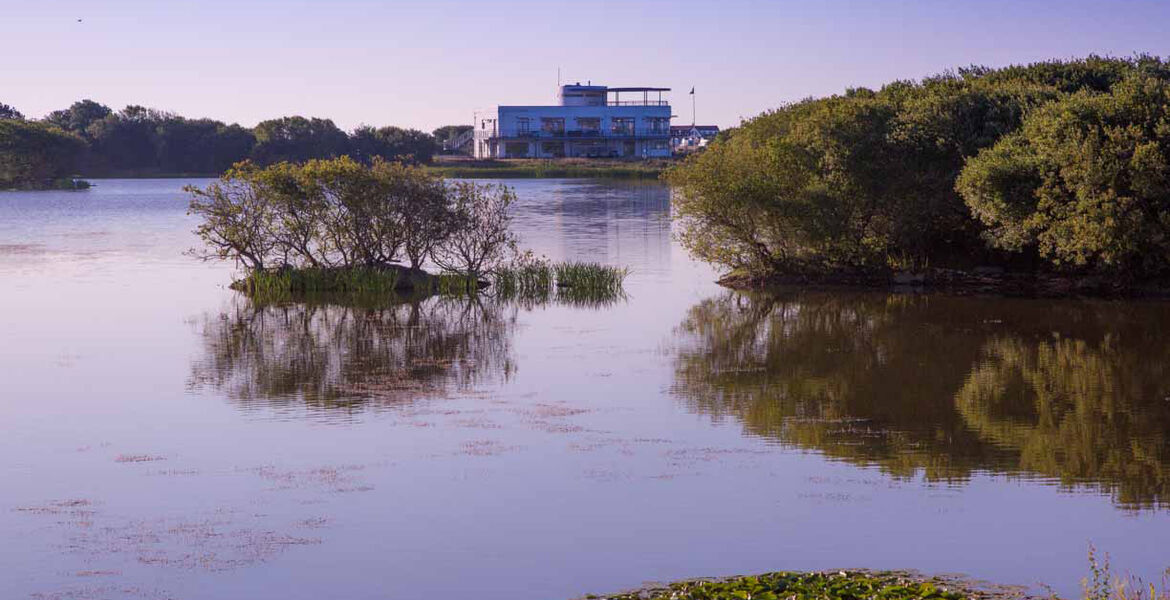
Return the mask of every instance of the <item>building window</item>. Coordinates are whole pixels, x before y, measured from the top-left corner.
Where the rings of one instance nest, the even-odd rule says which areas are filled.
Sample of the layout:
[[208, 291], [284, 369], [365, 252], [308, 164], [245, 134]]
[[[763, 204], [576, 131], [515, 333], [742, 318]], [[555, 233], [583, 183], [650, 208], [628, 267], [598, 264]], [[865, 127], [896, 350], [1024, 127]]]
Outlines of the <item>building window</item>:
[[560, 142], [541, 142], [541, 152], [543, 156], [554, 157], [561, 158], [559, 157], [564, 157], [564, 144]]
[[598, 117], [581, 117], [576, 119], [577, 124], [583, 135], [596, 135], [600, 133], [601, 129], [601, 119]]
[[516, 120], [516, 126], [518, 135], [524, 136], [529, 134], [531, 129], [531, 122], [530, 118], [526, 117], [518, 117]]
[[626, 117], [611, 118], [611, 130], [614, 135], [633, 135], [635, 127], [635, 119]]
[[564, 133], [564, 118], [541, 118], [541, 130], [544, 132], [549, 134], [560, 135]]
[[649, 133], [654, 134], [665, 134], [669, 133], [670, 127], [669, 123], [670, 121], [669, 117], [647, 117], [646, 120]]

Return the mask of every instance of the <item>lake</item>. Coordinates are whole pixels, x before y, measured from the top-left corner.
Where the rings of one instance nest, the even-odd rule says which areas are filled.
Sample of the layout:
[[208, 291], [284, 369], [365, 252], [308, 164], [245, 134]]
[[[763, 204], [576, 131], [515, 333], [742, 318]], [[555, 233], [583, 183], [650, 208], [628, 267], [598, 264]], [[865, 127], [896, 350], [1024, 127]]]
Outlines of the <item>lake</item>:
[[787, 289], [768, 294], [734, 294], [712, 283], [718, 273], [690, 259], [671, 236], [669, 190], [657, 184], [517, 179], [516, 225], [526, 247], [554, 259], [581, 259], [631, 267], [626, 297], [610, 305], [432, 298], [415, 304], [351, 307], [325, 304], [258, 307], [229, 289], [234, 265], [200, 262], [182, 253], [196, 243], [182, 188], [181, 180], [99, 180], [89, 192], [0, 193], [0, 533], [0, 573], [6, 598], [398, 598], [563, 599], [636, 587], [644, 582], [789, 569], [919, 569], [1078, 594], [1091, 542], [1119, 568], [1156, 580], [1170, 559], [1170, 304], [1144, 301], [1032, 300]]

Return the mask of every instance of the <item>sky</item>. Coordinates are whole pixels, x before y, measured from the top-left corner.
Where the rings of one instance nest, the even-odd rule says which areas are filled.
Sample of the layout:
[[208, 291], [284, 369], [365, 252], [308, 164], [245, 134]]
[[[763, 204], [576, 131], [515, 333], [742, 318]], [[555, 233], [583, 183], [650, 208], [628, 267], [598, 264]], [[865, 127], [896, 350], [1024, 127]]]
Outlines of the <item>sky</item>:
[[914, 79], [968, 64], [996, 66], [1096, 54], [1128, 56], [1138, 52], [1170, 56], [1170, 2], [1114, 0], [851, 1], [646, 0], [562, 2], [558, 0], [299, 1], [295, 0], [0, 0], [0, 100], [34, 119], [86, 97], [118, 109], [132, 104], [252, 126], [264, 119], [295, 114], [333, 119], [341, 127], [396, 125], [427, 130], [446, 124], [471, 123], [473, 112], [499, 104], [552, 104], [559, 68], [563, 82], [587, 81], [608, 86], [668, 86], [677, 124], [691, 122], [690, 88], [695, 87], [696, 121], [726, 127], [789, 101], [841, 92], [850, 87], [876, 87], [895, 79]]

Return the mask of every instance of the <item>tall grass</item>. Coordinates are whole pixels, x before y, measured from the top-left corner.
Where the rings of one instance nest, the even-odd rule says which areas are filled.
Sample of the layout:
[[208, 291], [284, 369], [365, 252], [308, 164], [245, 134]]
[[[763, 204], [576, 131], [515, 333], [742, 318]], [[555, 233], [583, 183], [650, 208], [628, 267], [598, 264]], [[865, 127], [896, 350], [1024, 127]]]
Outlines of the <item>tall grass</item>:
[[322, 292], [365, 293], [391, 293], [399, 287], [400, 279], [400, 271], [363, 268], [330, 269], [324, 268], [302, 268], [297, 269], [263, 270], [253, 271], [242, 280], [236, 282], [231, 286], [250, 295], [262, 296]]
[[552, 264], [557, 286], [563, 288], [577, 288], [585, 290], [608, 293], [616, 293], [621, 292], [624, 280], [629, 275], [629, 269], [625, 267], [616, 267], [584, 262], [571, 261]]
[[625, 298], [623, 283], [629, 272], [627, 268], [575, 261], [555, 263], [539, 260], [499, 270], [495, 274], [493, 282], [494, 293], [504, 299], [514, 299], [530, 304], [540, 304], [552, 301], [575, 306], [592, 307], [604, 307]]
[[1113, 573], [1107, 553], [1099, 557], [1095, 547], [1090, 544], [1089, 551], [1089, 559], [1090, 575], [1082, 581], [1083, 600], [1170, 600], [1170, 568], [1164, 571], [1160, 586], [1131, 575], [1121, 576]]

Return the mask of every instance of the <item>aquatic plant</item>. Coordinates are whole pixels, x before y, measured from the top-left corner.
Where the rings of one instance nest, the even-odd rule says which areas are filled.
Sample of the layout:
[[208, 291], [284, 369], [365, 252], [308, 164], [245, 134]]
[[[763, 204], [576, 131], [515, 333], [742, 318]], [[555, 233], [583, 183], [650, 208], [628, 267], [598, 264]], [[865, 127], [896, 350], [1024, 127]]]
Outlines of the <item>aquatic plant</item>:
[[505, 268], [494, 271], [493, 292], [503, 298], [520, 300], [531, 303], [541, 303], [552, 301], [570, 305], [588, 307], [602, 307], [624, 298], [623, 282], [629, 272], [629, 268], [574, 261], [553, 263], [544, 259], [533, 259], [529, 257]]
[[1090, 574], [1082, 580], [1083, 600], [1170, 600], [1170, 567], [1164, 571], [1160, 587], [1133, 575], [1121, 576], [1113, 572], [1108, 554], [1099, 555], [1097, 549], [1090, 543], [1088, 554]]
[[925, 599], [958, 600], [971, 597], [971, 593], [955, 589], [954, 584], [946, 581], [920, 578], [903, 573], [884, 572], [878, 573], [841, 571], [820, 573], [776, 572], [717, 580], [689, 580], [637, 591], [601, 597], [606, 600], [854, 600], [863, 598], [877, 600]]

